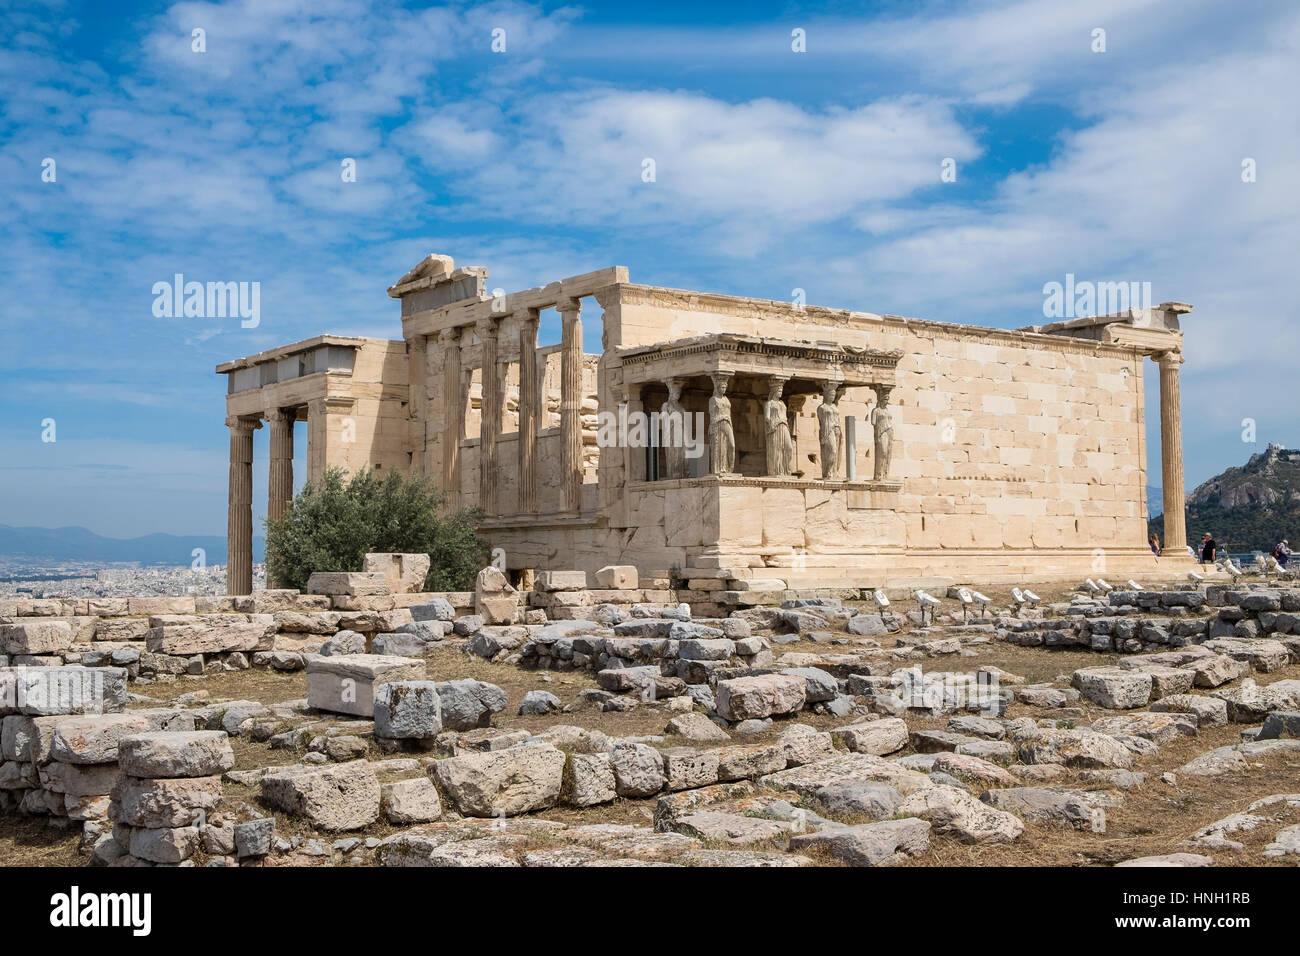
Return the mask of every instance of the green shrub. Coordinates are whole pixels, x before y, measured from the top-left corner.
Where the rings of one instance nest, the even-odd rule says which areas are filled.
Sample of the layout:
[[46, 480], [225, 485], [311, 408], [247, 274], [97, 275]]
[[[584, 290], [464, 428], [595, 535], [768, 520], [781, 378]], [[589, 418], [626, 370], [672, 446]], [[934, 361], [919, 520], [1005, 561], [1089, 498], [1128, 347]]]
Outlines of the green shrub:
[[268, 574], [278, 587], [305, 589], [309, 576], [316, 571], [361, 571], [366, 552], [428, 553], [432, 564], [424, 585], [425, 591], [472, 590], [477, 571], [488, 562], [488, 548], [476, 535], [482, 512], [469, 508], [447, 516], [440, 515], [446, 497], [425, 478], [407, 478], [394, 471], [381, 479], [367, 468], [347, 479], [340, 469], [328, 469], [319, 485], [307, 484], [295, 497], [292, 508], [283, 518], [266, 520]]

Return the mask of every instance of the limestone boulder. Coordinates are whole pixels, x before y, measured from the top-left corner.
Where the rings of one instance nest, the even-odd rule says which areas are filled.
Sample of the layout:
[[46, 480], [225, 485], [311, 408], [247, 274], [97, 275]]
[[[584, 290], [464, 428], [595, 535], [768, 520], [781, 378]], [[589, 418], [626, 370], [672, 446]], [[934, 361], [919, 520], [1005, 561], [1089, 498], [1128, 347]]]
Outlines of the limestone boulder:
[[486, 682], [471, 679], [437, 682], [436, 689], [441, 701], [442, 725], [449, 730], [463, 731], [490, 726], [492, 716], [508, 707], [508, 695], [500, 687]]
[[431, 560], [428, 554], [410, 553], [367, 553], [363, 563], [363, 572], [383, 574], [388, 591], [394, 594], [415, 593], [423, 591], [424, 583], [430, 568]]
[[294, 766], [278, 768], [263, 777], [260, 784], [262, 798], [269, 805], [284, 812], [301, 817], [322, 830], [337, 832], [361, 829], [376, 821], [380, 813], [381, 789], [372, 764], [364, 760], [354, 760], [343, 763], [319, 766]]
[[1180, 713], [1192, 715], [1196, 718], [1198, 728], [1224, 726], [1228, 721], [1227, 702], [1214, 697], [1191, 694], [1176, 694], [1151, 702], [1150, 711], [1157, 713]]
[[391, 681], [381, 685], [375, 693], [375, 735], [382, 738], [400, 740], [430, 740], [443, 730], [441, 699], [436, 683], [431, 681]]
[[1024, 820], [1040, 822], [1063, 823], [1076, 829], [1100, 829], [1104, 815], [1099, 815], [1097, 811], [1101, 805], [1091, 794], [1060, 788], [1028, 787], [1011, 787], [985, 791], [979, 799], [995, 808], [1011, 813]]
[[226, 733], [222, 731], [191, 731], [187, 732], [154, 732], [121, 738], [118, 745], [119, 764], [123, 772], [134, 777], [161, 778], [203, 777], [220, 774], [234, 767], [235, 759]]
[[220, 776], [145, 779], [122, 775], [112, 791], [108, 817], [116, 822], [138, 827], [183, 827], [201, 823], [215, 810], [222, 797], [222, 784]]
[[1084, 698], [1107, 709], [1130, 709], [1146, 706], [1151, 699], [1153, 680], [1150, 672], [1126, 670], [1116, 667], [1081, 668], [1073, 673], [1072, 684]]
[[69, 623], [62, 621], [27, 620], [11, 624], [0, 624], [0, 652], [13, 655], [34, 655], [57, 654], [68, 650], [73, 641], [73, 632]]
[[350, 630], [343, 630], [338, 632], [328, 640], [322, 643], [319, 653], [323, 656], [336, 656], [362, 654], [366, 653], [366, 639], [364, 635], [356, 631]]
[[613, 801], [617, 795], [615, 773], [608, 753], [579, 754], [575, 752], [570, 758], [570, 780], [568, 785], [566, 802], [577, 807], [585, 807]]
[[307, 695], [309, 706], [318, 710], [369, 717], [374, 715], [374, 694], [377, 687], [394, 680], [422, 680], [425, 676], [425, 661], [418, 659], [372, 654], [342, 654], [327, 656], [313, 655], [307, 658]]
[[884, 865], [926, 852], [929, 848], [931, 824], [925, 820], [913, 818], [875, 822], [852, 827], [794, 835], [790, 841], [790, 851], [798, 851], [824, 847], [831, 856], [853, 866], [871, 866]]
[[381, 787], [381, 811], [388, 822], [397, 825], [424, 823], [438, 820], [442, 813], [441, 801], [436, 786], [426, 777], [398, 781]]
[[727, 742], [731, 739], [726, 732], [706, 716], [697, 712], [687, 712], [671, 719], [665, 728], [664, 734], [678, 736], [693, 742]]
[[118, 759], [118, 748], [121, 738], [153, 730], [153, 722], [147, 716], [128, 713], [63, 718], [57, 722], [51, 743], [51, 754], [53, 759], [76, 764], [98, 764], [114, 762]]
[[872, 721], [867, 721], [835, 729], [830, 732], [834, 742], [850, 752], [870, 754], [881, 756], [902, 750], [908, 745], [909, 735], [905, 721], [899, 718], [890, 717]]
[[474, 817], [512, 816], [552, 806], [558, 801], [562, 790], [566, 757], [559, 749], [547, 744], [526, 744], [495, 752], [467, 754], [438, 761], [433, 768], [434, 780], [461, 814]]
[[737, 721], [794, 713], [802, 708], [806, 700], [806, 682], [803, 678], [780, 674], [768, 674], [718, 681], [715, 693], [717, 710], [720, 716], [731, 721]]
[[616, 589], [620, 590], [635, 589], [639, 587], [639, 575], [636, 567], [629, 565], [608, 565], [597, 570], [594, 576], [597, 587], [601, 589]]
[[901, 815], [921, 818], [930, 822], [935, 832], [950, 835], [966, 844], [1009, 843], [1020, 837], [1024, 826], [1020, 819], [1009, 813], [992, 808], [965, 791], [950, 786], [933, 786], [908, 796], [899, 806], [897, 812]]
[[863, 816], [877, 820], [886, 819], [893, 816], [903, 799], [902, 794], [892, 786], [881, 782], [848, 780], [829, 784], [815, 791], [813, 799], [825, 812], [835, 816]]
[[1033, 736], [1020, 742], [1018, 748], [1018, 758], [1024, 764], [1058, 764], [1070, 767], [1085, 769], [1128, 768], [1133, 762], [1133, 753], [1113, 737], [1088, 729], [1080, 728], [1068, 730], [1040, 730]]
[[354, 597], [381, 596], [390, 594], [387, 574], [379, 572], [315, 572], [309, 577], [306, 590], [308, 594], [317, 594]]
[[610, 754], [610, 761], [615, 775], [616, 791], [619, 796], [637, 798], [647, 797], [657, 793], [664, 787], [666, 780], [663, 758], [657, 750], [645, 744], [625, 742], [615, 745]]

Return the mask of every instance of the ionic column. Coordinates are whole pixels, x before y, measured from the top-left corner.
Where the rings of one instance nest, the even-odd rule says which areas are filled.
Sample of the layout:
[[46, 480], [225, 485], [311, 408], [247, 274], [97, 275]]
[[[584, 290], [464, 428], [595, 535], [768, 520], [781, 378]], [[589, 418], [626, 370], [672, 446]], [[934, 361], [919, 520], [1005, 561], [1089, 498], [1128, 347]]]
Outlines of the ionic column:
[[480, 481], [479, 498], [480, 506], [487, 517], [498, 516], [497, 495], [498, 480], [497, 467], [497, 444], [501, 422], [501, 393], [497, 360], [497, 320], [491, 317], [478, 320], [474, 329], [480, 341], [482, 358], [481, 377], [482, 392], [480, 438], [480, 458], [479, 465]]
[[563, 512], [577, 515], [581, 509], [583, 469], [581, 420], [583, 353], [580, 300], [570, 299], [556, 303], [562, 319], [561, 367], [561, 428], [562, 448], [561, 471]]
[[519, 329], [520, 374], [519, 433], [518, 449], [519, 495], [518, 511], [522, 514], [536, 514], [538, 510], [538, 492], [536, 463], [537, 427], [541, 410], [541, 397], [537, 373], [537, 344], [539, 313], [537, 309], [529, 309], [522, 317]]
[[439, 343], [443, 352], [443, 383], [442, 387], [443, 419], [442, 487], [447, 497], [447, 506], [453, 510], [459, 506], [460, 469], [460, 442], [464, 427], [464, 400], [461, 388], [461, 349], [459, 328], [443, 329], [439, 336]]
[[230, 416], [226, 422], [230, 430], [230, 459], [228, 503], [227, 566], [227, 593], [233, 595], [246, 595], [252, 592], [252, 538], [253, 532], [252, 509], [253, 430], [261, 425], [254, 420]]
[[267, 515], [269, 519], [280, 518], [288, 512], [292, 504], [293, 487], [294, 425], [296, 412], [277, 408], [269, 410], [265, 416], [270, 428], [269, 439], [268, 503]]
[[1160, 372], [1160, 404], [1163, 496], [1164, 510], [1164, 542], [1161, 553], [1184, 557], [1187, 553], [1180, 394], [1179, 367], [1183, 360], [1180, 353], [1170, 351], [1155, 356]]

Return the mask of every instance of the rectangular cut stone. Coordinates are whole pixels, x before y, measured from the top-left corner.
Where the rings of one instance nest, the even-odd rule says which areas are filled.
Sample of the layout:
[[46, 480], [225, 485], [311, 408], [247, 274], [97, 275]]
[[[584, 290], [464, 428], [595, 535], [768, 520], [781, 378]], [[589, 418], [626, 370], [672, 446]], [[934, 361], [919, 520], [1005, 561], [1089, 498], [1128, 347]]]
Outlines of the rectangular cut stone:
[[96, 619], [93, 636], [93, 641], [141, 641], [145, 639], [150, 626], [148, 619], [135, 617], [124, 617]]
[[114, 667], [49, 666], [0, 668], [0, 715], [19, 714], [38, 716], [73, 714], [115, 713], [123, 710], [126, 702], [126, 670]]
[[53, 654], [67, 650], [73, 642], [73, 629], [66, 621], [27, 621], [20, 623], [0, 625], [0, 648], [6, 653], [15, 655], [26, 654]]
[[561, 591], [582, 590], [587, 587], [587, 577], [586, 572], [573, 570], [548, 570], [537, 572], [535, 588], [539, 591]]
[[196, 599], [192, 596], [178, 596], [176, 597], [131, 597], [127, 599], [128, 605], [128, 614], [132, 616], [143, 616], [147, 617], [164, 614], [191, 615], [196, 613]]
[[231, 623], [222, 625], [202, 624], [183, 624], [151, 627], [146, 635], [146, 649], [151, 653], [161, 653], [178, 656], [239, 651], [270, 650], [274, 640], [274, 628], [261, 623]]
[[98, 597], [88, 599], [88, 614], [100, 617], [111, 617], [128, 615], [129, 603], [128, 598]]
[[370, 572], [315, 572], [309, 578], [307, 587], [308, 593], [347, 596], [352, 597], [379, 596], [391, 594], [385, 574]]
[[639, 584], [639, 575], [636, 567], [632, 565], [606, 565], [595, 572], [595, 580], [598, 588], [624, 590], [637, 588]]
[[426, 554], [412, 553], [370, 553], [365, 555], [363, 567], [364, 572], [383, 574], [388, 584], [388, 589], [394, 594], [421, 592], [430, 567], [430, 556]]
[[308, 703], [313, 709], [370, 717], [374, 717], [374, 691], [377, 686], [390, 681], [405, 680], [422, 680], [426, 675], [425, 662], [417, 659], [371, 654], [356, 654], [325, 657], [310, 656], [307, 663]]

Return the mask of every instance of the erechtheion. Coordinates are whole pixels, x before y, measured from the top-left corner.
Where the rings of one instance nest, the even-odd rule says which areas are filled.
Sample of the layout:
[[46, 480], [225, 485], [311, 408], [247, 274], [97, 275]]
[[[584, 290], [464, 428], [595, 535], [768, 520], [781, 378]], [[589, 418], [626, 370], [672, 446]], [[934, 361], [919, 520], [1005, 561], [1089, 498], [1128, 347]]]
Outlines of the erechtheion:
[[[326, 467], [393, 469], [434, 479], [452, 505], [482, 508], [484, 539], [503, 552], [508, 570], [595, 569], [611, 564], [744, 590], [747, 582], [780, 578], [791, 588], [905, 586], [961, 579], [993, 582], [1105, 572], [1121, 578], [1158, 569], [1146, 540], [1146, 452], [1143, 400], [1144, 358], [1159, 364], [1165, 531], [1163, 570], [1186, 557], [1179, 401], [1182, 303], [1010, 331], [634, 284], [625, 267], [613, 267], [511, 294], [487, 291], [487, 271], [431, 254], [387, 291], [401, 302], [402, 341], [324, 335], [219, 365], [228, 380], [227, 412], [230, 434], [229, 591], [251, 590], [253, 429], [270, 424], [269, 515], [280, 515], [292, 500], [293, 422], [306, 420], [308, 478], [320, 477]], [[563, 329], [560, 345], [538, 347], [539, 313], [556, 309]], [[583, 319], [601, 324], [602, 353], [583, 353]], [[636, 427], [651, 412], [683, 428]]]

